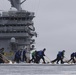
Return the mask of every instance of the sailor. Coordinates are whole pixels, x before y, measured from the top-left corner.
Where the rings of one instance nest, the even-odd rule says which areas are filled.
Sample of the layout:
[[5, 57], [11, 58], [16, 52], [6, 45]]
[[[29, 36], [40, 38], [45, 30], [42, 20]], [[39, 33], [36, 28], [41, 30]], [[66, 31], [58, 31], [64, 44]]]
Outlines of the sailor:
[[75, 59], [76, 57], [76, 51], [75, 53]]
[[30, 64], [31, 61], [35, 63], [36, 63], [36, 59], [37, 51], [36, 50], [31, 53], [32, 54], [32, 58], [29, 62]]
[[4, 53], [4, 48], [1, 48], [0, 51], [0, 63], [4, 63], [3, 57]]
[[39, 63], [42, 58], [44, 64], [45, 62], [46, 64], [45, 60], [44, 56], [45, 56], [44, 52], [46, 51], [46, 48], [42, 49], [44, 50], [37, 51], [36, 59], [36, 63]]
[[21, 60], [21, 51], [19, 49], [15, 54], [14, 62], [15, 60], [18, 64]]
[[63, 51], [59, 51], [55, 60], [51, 61], [51, 63], [53, 63], [57, 61], [57, 65], [60, 60], [62, 65], [64, 62], [63, 63], [64, 54], [65, 50], [61, 50]]
[[75, 52], [73, 52], [70, 56], [70, 61], [69, 59], [68, 64], [71, 60], [74, 64], [75, 62], [75, 57], [74, 59], [75, 55]]
[[27, 48], [23, 50], [23, 58], [22, 56], [23, 62], [26, 61], [27, 57], [26, 59], [26, 54]]
[[0, 63], [4, 63], [5, 61], [3, 59], [2, 54], [0, 54]]
[[0, 51], [0, 53], [4, 55], [4, 48], [1, 48]]
[[75, 53], [75, 64], [76, 62], [76, 51]]

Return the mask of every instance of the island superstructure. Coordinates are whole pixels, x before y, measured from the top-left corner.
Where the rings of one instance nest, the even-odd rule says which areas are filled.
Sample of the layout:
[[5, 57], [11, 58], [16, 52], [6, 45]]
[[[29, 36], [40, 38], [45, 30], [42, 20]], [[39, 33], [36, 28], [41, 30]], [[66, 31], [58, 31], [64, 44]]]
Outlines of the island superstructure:
[[36, 36], [37, 38], [37, 32], [36, 34], [35, 29], [33, 21], [32, 21], [35, 16], [34, 17], [34, 12], [30, 12], [22, 9], [21, 6], [21, 4], [25, 2], [25, 0], [22, 2], [20, 1], [22, 0], [9, 0], [11, 4], [11, 8], [15, 8], [17, 10], [13, 10], [11, 9], [7, 12], [8, 11], [3, 11], [0, 15], [0, 48], [4, 48], [4, 54], [8, 59], [13, 60], [15, 52], [18, 50], [22, 49], [27, 48], [27, 59], [28, 57], [27, 62], [30, 58], [30, 51], [32, 48], [33, 46], [34, 48], [35, 39], [32, 37]]

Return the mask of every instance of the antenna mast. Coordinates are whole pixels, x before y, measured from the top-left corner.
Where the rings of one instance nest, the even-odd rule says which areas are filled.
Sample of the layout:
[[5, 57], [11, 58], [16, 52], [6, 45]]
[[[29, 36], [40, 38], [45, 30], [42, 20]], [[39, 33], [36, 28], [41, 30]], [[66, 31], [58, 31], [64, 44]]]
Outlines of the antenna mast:
[[11, 7], [13, 7], [17, 9], [18, 11], [22, 10], [21, 5], [22, 4], [27, 0], [23, 0], [21, 3], [21, 0], [7, 0], [10, 1], [11, 5]]

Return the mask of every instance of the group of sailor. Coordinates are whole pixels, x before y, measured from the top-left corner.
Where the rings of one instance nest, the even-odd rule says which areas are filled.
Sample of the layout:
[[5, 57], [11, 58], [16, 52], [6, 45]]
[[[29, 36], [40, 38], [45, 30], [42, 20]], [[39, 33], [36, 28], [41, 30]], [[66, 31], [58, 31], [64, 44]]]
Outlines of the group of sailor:
[[58, 64], [60, 60], [60, 62], [61, 64], [68, 63], [72, 62], [70, 63], [76, 63], [76, 52], [71, 53], [70, 58], [69, 60], [65, 61], [62, 60], [66, 57], [64, 56], [65, 50], [61, 50], [63, 51], [59, 51], [55, 60], [52, 60], [51, 63], [57, 62], [56, 63]]
[[[62, 60], [66, 57], [64, 56], [65, 54], [65, 50], [61, 50], [63, 51], [59, 51], [55, 59], [47, 63], [56, 63], [55, 62], [57, 63], [55, 64], [59, 64], [59, 62], [62, 64], [66, 63], [70, 63], [71, 60], [71, 63], [76, 63], [76, 52], [71, 53], [70, 58], [70, 59], [66, 61]], [[47, 60], [43, 57], [46, 56], [47, 57], [44, 53], [46, 49], [45, 47], [43, 50], [37, 51], [32, 52], [32, 60], [31, 58], [30, 63], [31, 61], [35, 63], [40, 63], [41, 58], [43, 61], [43, 63], [46, 63], [45, 61]], [[50, 59], [49, 58], [49, 60], [50, 60]]]
[[26, 61], [27, 57], [26, 59], [26, 52], [27, 48], [23, 50], [19, 50], [15, 53], [14, 60], [15, 62], [19, 63], [20, 61], [24, 61], [22, 62]]
[[32, 58], [29, 62], [29, 63], [32, 62], [36, 63], [40, 63], [41, 58], [42, 59], [44, 64], [45, 62], [45, 57], [44, 59], [45, 54], [44, 53], [46, 50], [46, 48], [42, 49], [44, 50], [37, 51], [33, 51], [32, 54]]
[[[46, 48], [42, 49], [44, 50], [35, 51], [37, 50], [32, 51], [31, 56], [32, 57], [29, 61], [29, 63], [40, 63], [40, 62], [42, 58], [43, 63], [54, 63], [59, 64], [59, 62], [62, 64], [71, 62], [72, 60], [72, 63], [76, 63], [76, 59], [75, 61], [76, 57], [76, 52], [71, 53], [70, 58], [70, 59], [66, 61], [62, 60], [66, 57], [64, 56], [65, 54], [65, 50], [59, 51], [55, 59], [51, 61], [51, 60], [47, 62], [45, 58], [46, 57], [47, 57], [45, 54]], [[26, 61], [27, 63], [27, 58], [26, 54], [27, 52], [27, 48], [23, 50], [19, 50], [15, 52], [14, 58], [14, 62], [16, 62], [17, 63]], [[0, 51], [0, 63], [5, 63], [5, 61], [3, 60], [4, 52], [3, 54], [4, 48], [1, 48]], [[8, 60], [8, 59], [7, 58], [7, 60]]]
[[[31, 53], [32, 57], [33, 58], [29, 60], [29, 63], [33, 62], [34, 63], [39, 63], [41, 58], [42, 59], [44, 64], [45, 62], [45, 57], [44, 59], [45, 54], [44, 53], [46, 49], [45, 48], [42, 50], [38, 51], [34, 51]], [[21, 51], [19, 49], [15, 54], [14, 61], [18, 63], [21, 61], [23, 62], [26, 61], [27, 63], [27, 55], [26, 57], [27, 47], [26, 49]]]

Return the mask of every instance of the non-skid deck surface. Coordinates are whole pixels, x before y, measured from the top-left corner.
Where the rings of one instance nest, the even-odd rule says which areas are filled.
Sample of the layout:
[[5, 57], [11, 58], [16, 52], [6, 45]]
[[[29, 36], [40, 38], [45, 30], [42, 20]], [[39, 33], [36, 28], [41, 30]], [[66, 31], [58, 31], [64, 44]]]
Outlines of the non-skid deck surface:
[[0, 66], [75, 66], [76, 64], [41, 64], [29, 63], [18, 63], [12, 64], [8, 64], [4, 63], [6, 64], [0, 64]]

